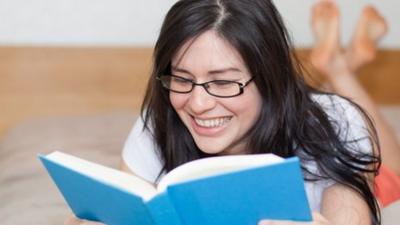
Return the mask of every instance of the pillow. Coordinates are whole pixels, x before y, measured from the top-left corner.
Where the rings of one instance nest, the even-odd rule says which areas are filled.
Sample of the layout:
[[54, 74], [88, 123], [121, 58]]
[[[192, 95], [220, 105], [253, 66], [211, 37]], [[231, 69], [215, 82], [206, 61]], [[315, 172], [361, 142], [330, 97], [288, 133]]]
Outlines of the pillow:
[[120, 154], [125, 140], [136, 118], [134, 114], [126, 112], [120, 112], [87, 116], [55, 117], [37, 119], [24, 122], [9, 131], [0, 142], [0, 198], [2, 202], [0, 206], [1, 224], [6, 225], [48, 225], [63, 224], [66, 217], [71, 213], [58, 190], [37, 157], [38, 152], [46, 154], [54, 150], [61, 150], [98, 163], [117, 168], [120, 161]]

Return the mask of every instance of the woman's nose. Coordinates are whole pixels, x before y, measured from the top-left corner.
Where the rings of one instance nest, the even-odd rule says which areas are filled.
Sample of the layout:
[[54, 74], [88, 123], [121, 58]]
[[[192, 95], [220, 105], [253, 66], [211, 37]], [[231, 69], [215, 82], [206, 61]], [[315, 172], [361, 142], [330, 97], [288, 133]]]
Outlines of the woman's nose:
[[194, 86], [187, 103], [192, 111], [197, 114], [200, 114], [209, 110], [210, 110], [215, 107], [216, 103], [216, 101], [215, 97], [208, 94], [204, 86]]

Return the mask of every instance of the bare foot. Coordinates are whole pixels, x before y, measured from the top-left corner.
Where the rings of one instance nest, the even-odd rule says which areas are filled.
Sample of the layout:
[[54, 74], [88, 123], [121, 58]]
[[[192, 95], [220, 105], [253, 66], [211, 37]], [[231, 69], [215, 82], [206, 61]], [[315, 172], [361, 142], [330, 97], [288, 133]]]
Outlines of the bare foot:
[[364, 8], [361, 16], [358, 22], [357, 27], [349, 47], [346, 53], [346, 58], [348, 62], [350, 70], [355, 71], [364, 65], [372, 61], [376, 56], [376, 46], [379, 40], [387, 33], [388, 29], [387, 24], [385, 20], [373, 6], [369, 5]]
[[314, 67], [320, 72], [326, 75], [328, 74], [332, 74], [332, 67], [336, 62], [337, 57], [341, 54], [340, 40], [339, 33], [339, 11], [337, 7], [333, 1], [327, 0], [322, 0], [316, 3], [312, 9], [312, 15], [311, 22], [312, 28], [316, 42], [316, 45], [314, 46], [310, 56], [310, 60]]

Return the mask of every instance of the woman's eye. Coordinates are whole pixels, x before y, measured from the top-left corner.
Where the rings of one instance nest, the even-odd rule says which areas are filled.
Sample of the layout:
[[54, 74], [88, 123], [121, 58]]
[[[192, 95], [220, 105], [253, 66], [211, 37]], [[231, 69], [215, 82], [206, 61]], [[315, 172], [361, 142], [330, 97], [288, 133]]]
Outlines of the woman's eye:
[[225, 80], [215, 80], [217, 81], [213, 81], [212, 83], [217, 86], [232, 86], [230, 85], [234, 84], [234, 82]]
[[172, 83], [173, 82], [184, 84], [190, 84], [191, 82], [191, 81], [186, 79], [175, 77], [173, 77], [172, 79]]

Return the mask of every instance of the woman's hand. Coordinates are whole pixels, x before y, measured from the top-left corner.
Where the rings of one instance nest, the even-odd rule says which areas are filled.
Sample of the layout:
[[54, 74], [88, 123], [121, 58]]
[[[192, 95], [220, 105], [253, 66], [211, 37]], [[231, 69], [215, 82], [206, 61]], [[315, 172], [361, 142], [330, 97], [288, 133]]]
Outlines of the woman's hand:
[[296, 222], [292, 221], [274, 220], [262, 220], [257, 224], [260, 225], [301, 225], [305, 224], [314, 225], [330, 225], [329, 221], [319, 213], [315, 212], [313, 212], [313, 221], [311, 222]]
[[77, 218], [73, 215], [72, 215], [66, 219], [64, 223], [64, 225], [105, 225], [105, 224], [97, 222], [90, 221], [84, 220], [79, 219]]

